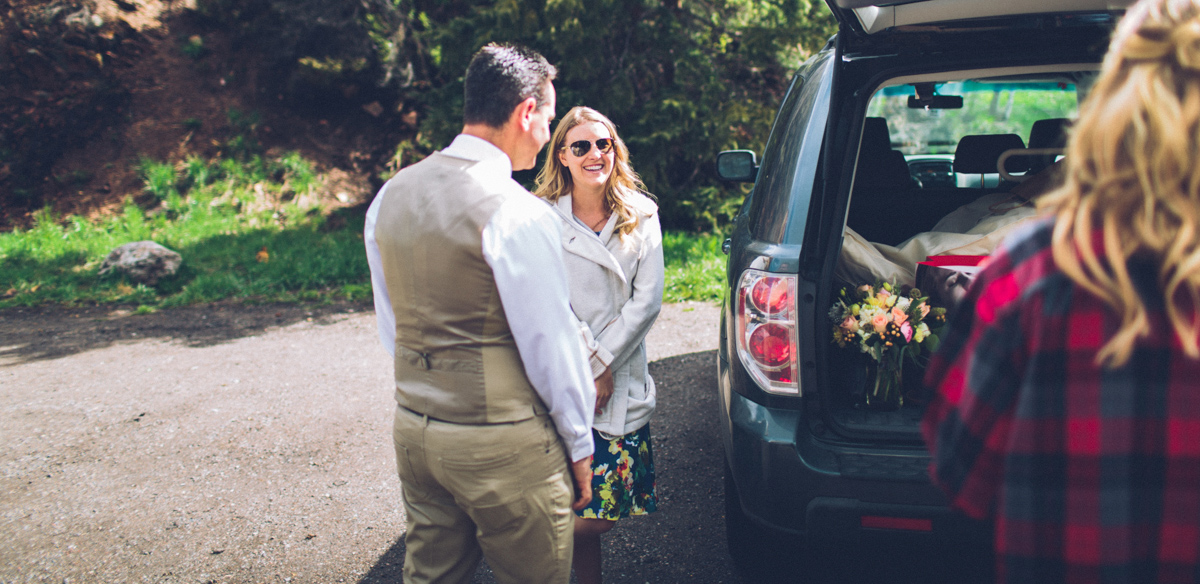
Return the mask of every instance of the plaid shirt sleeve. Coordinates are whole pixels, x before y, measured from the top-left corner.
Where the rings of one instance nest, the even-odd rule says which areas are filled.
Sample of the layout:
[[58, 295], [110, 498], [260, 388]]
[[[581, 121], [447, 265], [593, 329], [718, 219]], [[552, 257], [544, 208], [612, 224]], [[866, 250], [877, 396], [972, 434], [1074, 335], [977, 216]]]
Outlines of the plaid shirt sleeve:
[[937, 388], [922, 424], [922, 432], [932, 455], [930, 478], [947, 493], [951, 506], [976, 519], [985, 519], [991, 516], [1002, 480], [1004, 451], [1012, 424], [1014, 402], [1019, 385], [1021, 345], [1020, 323], [1014, 308], [1021, 290], [1012, 272], [1012, 257], [1001, 251], [980, 272], [965, 297], [952, 313], [945, 330], [941, 347], [933, 356], [927, 370], [926, 385]]

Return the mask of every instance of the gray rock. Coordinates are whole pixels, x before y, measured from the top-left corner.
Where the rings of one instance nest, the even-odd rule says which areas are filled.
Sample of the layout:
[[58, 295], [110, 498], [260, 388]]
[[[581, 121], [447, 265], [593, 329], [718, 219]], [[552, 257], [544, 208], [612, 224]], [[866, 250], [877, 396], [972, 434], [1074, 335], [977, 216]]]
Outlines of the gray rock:
[[121, 245], [110, 252], [102, 264], [99, 273], [103, 276], [115, 270], [125, 274], [135, 281], [153, 286], [160, 279], [174, 274], [178, 269], [182, 261], [180, 254], [152, 241], [139, 241]]

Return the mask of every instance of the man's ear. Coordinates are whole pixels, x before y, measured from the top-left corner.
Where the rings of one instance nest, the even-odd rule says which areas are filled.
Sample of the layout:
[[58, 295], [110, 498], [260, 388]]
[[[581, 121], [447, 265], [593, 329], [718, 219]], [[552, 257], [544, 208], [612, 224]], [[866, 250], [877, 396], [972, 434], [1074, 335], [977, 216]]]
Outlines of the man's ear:
[[529, 131], [532, 123], [532, 115], [536, 112], [538, 107], [536, 98], [531, 96], [522, 101], [514, 110], [512, 115], [517, 123], [519, 128], [523, 131]]

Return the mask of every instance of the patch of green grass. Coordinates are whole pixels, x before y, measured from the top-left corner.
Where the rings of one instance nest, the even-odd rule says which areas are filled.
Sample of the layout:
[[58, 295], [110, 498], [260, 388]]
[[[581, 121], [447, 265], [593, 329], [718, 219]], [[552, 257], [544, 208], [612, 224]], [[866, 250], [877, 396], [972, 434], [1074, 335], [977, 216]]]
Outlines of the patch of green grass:
[[699, 301], [720, 302], [725, 284], [726, 256], [720, 249], [725, 236], [717, 235], [699, 235], [675, 232], [666, 232], [663, 238], [664, 258], [666, 267], [665, 274], [664, 302]]
[[[362, 238], [363, 217], [338, 217], [339, 229], [324, 229], [326, 217], [284, 200], [283, 190], [314, 189], [318, 180], [312, 164], [294, 153], [277, 160], [266, 161], [256, 156], [245, 161], [188, 159], [180, 167], [144, 159], [138, 165], [145, 188], [163, 203], [159, 210], [148, 212], [129, 202], [121, 214], [93, 221], [75, 216], [60, 218], [47, 211], [39, 212], [31, 229], [0, 233], [0, 308], [54, 303], [68, 305], [103, 303], [136, 303], [142, 313], [164, 307], [232, 299], [250, 302], [360, 300], [372, 297]], [[183, 263], [178, 273], [149, 287], [118, 274], [98, 275], [106, 254], [123, 243], [151, 239], [182, 254]]]
[[276, 166], [277, 171], [285, 182], [285, 190], [294, 194], [302, 194], [313, 189], [316, 185], [317, 175], [312, 163], [305, 159], [297, 152], [291, 152], [280, 158]]
[[136, 166], [143, 181], [144, 189], [161, 201], [167, 200], [173, 196], [178, 196], [177, 184], [178, 176], [174, 166], [168, 163], [163, 163], [143, 157]]
[[[363, 218], [360, 212], [330, 219], [299, 205], [297, 195], [319, 187], [319, 177], [313, 164], [295, 152], [270, 160], [257, 156], [208, 160], [192, 157], [176, 165], [144, 159], [137, 164], [146, 190], [161, 202], [159, 208], [148, 211], [128, 202], [120, 214], [95, 220], [74, 216], [63, 218], [46, 211], [37, 214], [32, 228], [0, 234], [0, 308], [49, 304], [75, 305], [109, 303], [133, 304], [141, 314], [162, 308], [223, 300], [250, 302], [320, 302], [371, 299], [372, 291], [362, 238]], [[665, 234], [666, 283], [664, 302], [721, 300], [726, 257], [720, 252], [721, 235]], [[139, 284], [120, 274], [98, 275], [106, 254], [123, 243], [151, 239], [182, 254], [183, 262], [178, 273], [151, 286]]]
[[190, 188], [201, 188], [210, 184], [215, 178], [217, 174], [217, 170], [207, 161], [197, 156], [193, 155], [187, 158], [183, 164], [183, 176]]

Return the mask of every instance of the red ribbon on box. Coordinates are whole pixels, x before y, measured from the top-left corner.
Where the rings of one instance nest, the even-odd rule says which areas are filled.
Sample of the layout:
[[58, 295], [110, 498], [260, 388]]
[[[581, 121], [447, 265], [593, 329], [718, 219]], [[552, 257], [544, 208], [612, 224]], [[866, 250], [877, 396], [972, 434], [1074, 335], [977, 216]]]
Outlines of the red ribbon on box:
[[964, 255], [936, 255], [934, 256], [927, 256], [926, 261], [917, 263], [930, 266], [977, 266], [990, 256]]

